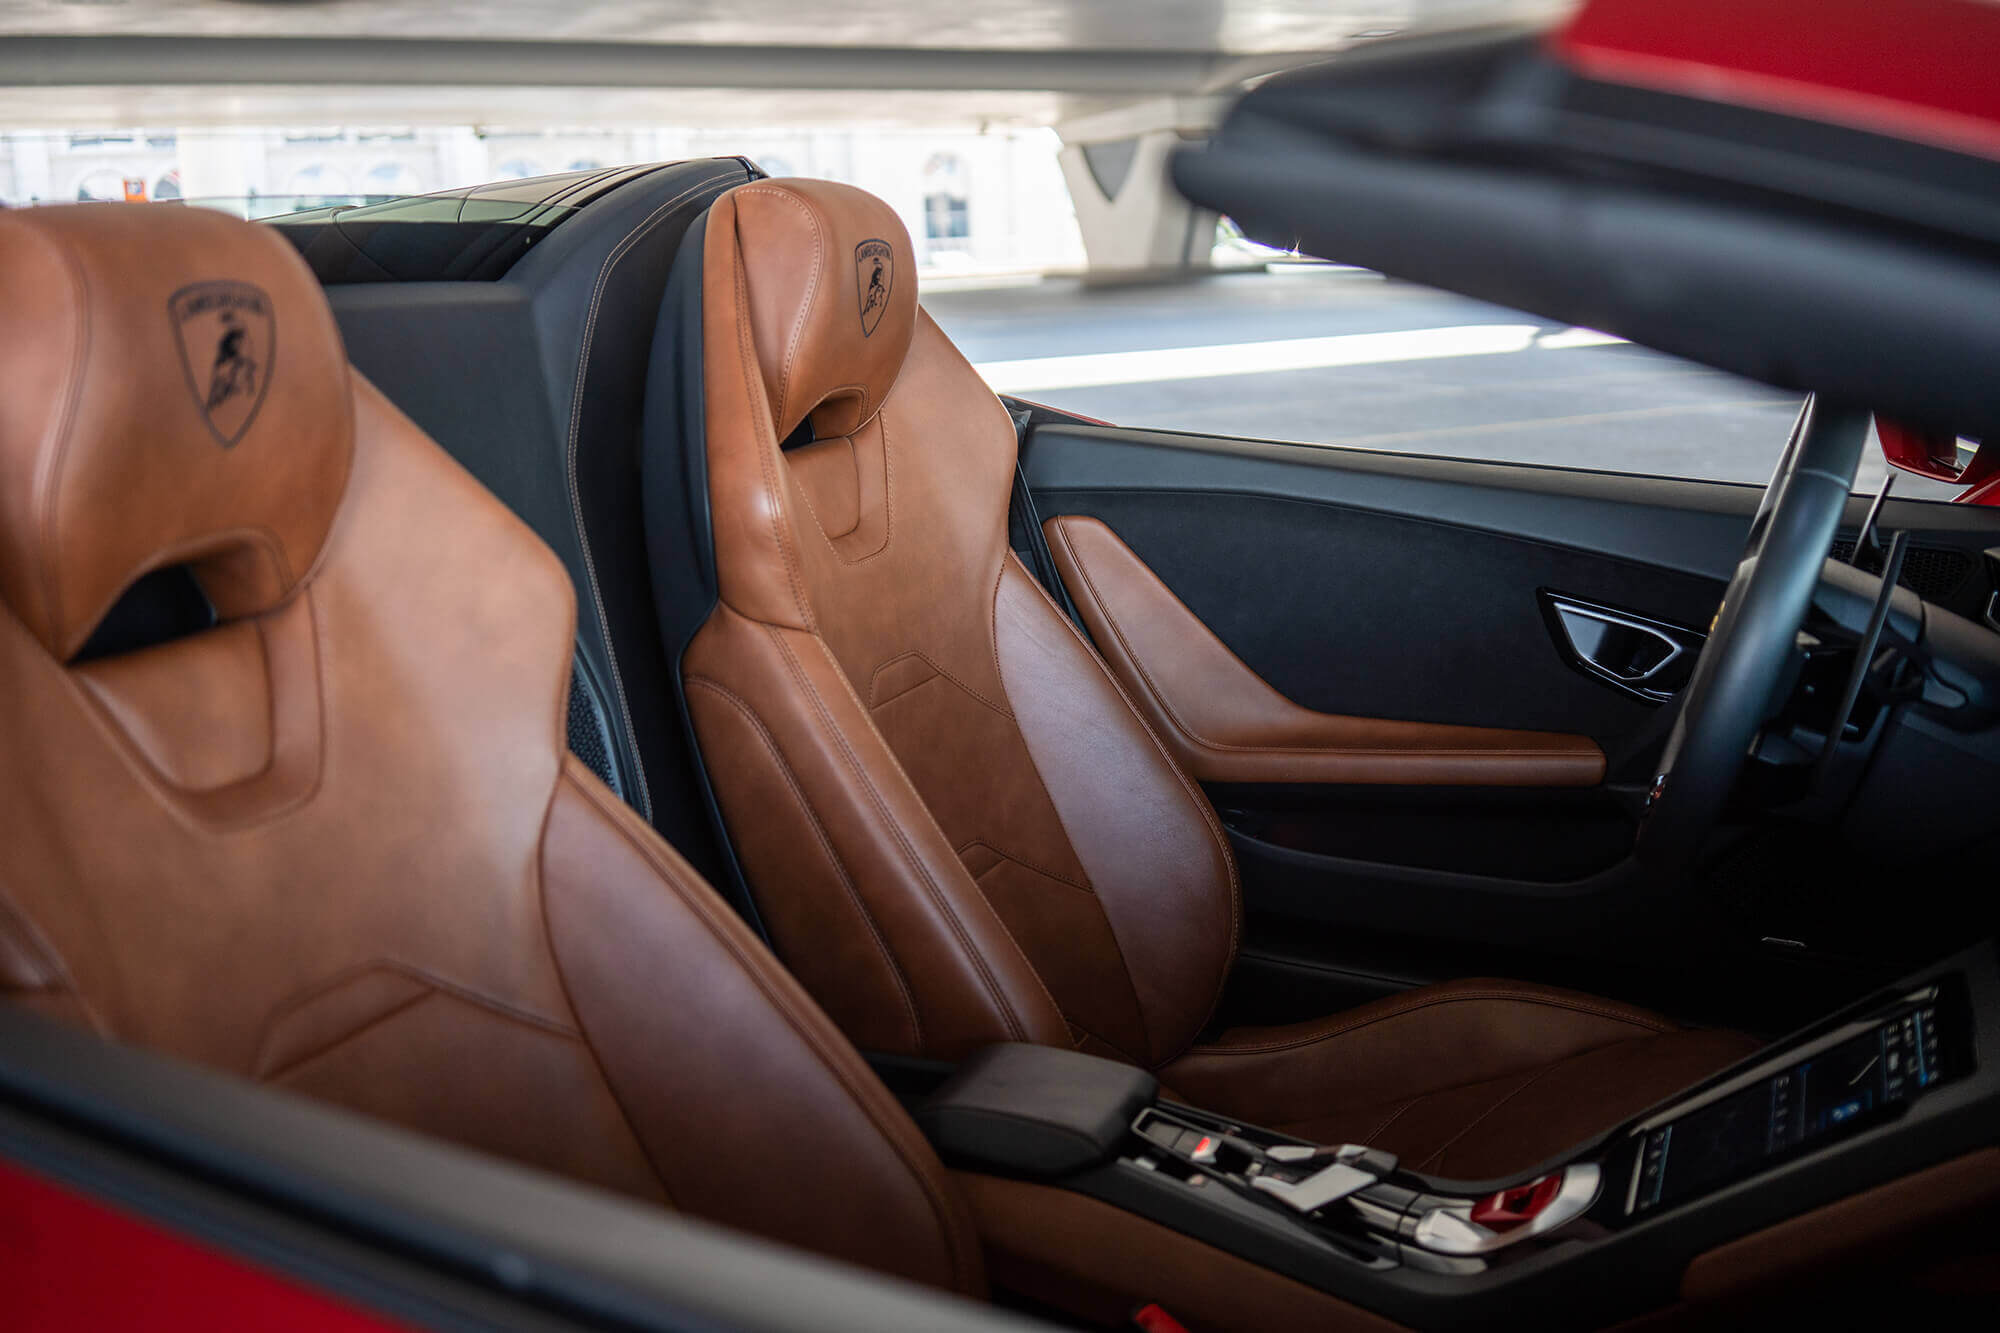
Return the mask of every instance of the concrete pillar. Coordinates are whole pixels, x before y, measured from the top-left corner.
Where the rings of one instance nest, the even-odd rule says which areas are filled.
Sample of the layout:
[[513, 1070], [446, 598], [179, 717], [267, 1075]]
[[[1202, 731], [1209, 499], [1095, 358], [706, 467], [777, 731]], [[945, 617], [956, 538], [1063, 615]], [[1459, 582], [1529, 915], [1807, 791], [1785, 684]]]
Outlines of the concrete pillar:
[[1167, 163], [1176, 146], [1206, 137], [1223, 108], [1222, 98], [1163, 98], [1068, 120], [1056, 126], [1063, 143], [1058, 157], [1069, 188], [1087, 257], [1087, 279], [1112, 281], [1196, 275], [1209, 269], [1216, 213], [1190, 205], [1172, 186]]

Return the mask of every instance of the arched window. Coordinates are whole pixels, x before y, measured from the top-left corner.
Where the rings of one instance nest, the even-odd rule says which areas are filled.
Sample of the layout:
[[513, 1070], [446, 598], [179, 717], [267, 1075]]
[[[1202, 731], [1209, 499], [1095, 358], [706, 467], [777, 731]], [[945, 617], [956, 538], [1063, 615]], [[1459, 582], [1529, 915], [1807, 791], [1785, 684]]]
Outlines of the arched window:
[[403, 163], [389, 162], [380, 164], [370, 169], [363, 178], [363, 193], [370, 196], [401, 196], [423, 193], [423, 182], [411, 167]]
[[933, 154], [924, 167], [924, 225], [927, 248], [932, 252], [962, 252], [969, 249], [969, 202], [965, 168], [960, 158], [951, 152]]
[[312, 163], [294, 172], [290, 178], [285, 193], [306, 200], [336, 201], [348, 198], [352, 193], [351, 182], [343, 172], [325, 163]]
[[125, 198], [124, 186], [125, 174], [120, 170], [113, 168], [104, 168], [90, 172], [80, 179], [76, 189], [76, 197], [79, 202], [123, 202]]

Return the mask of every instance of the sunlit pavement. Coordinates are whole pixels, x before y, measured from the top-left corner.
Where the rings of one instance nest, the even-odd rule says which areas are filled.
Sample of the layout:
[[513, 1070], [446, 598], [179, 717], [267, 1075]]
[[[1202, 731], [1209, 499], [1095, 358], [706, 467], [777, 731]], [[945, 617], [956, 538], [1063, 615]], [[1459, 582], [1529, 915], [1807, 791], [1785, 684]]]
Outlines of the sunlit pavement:
[[[1087, 289], [1068, 279], [927, 292], [923, 303], [965, 353], [1001, 389], [1122, 424], [1411, 452], [1753, 482], [1766, 480], [1797, 409], [1797, 396], [1533, 316], [1353, 270], [1302, 267], [1224, 275], [1186, 284]], [[1950, 490], [1903, 476], [1897, 494], [1948, 499]], [[1884, 476], [1879, 453], [1869, 452], [1856, 488], [1873, 490]]]

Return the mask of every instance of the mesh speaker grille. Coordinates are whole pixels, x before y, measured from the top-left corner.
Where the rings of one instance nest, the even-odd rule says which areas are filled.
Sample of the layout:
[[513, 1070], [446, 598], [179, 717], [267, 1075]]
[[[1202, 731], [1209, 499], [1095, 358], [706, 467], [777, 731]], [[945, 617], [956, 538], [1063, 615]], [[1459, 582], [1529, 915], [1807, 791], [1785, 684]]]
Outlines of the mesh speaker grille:
[[583, 673], [580, 660], [573, 660], [567, 707], [567, 741], [570, 751], [616, 794], [623, 798], [625, 794], [612, 761], [611, 737], [602, 704]]
[[[1907, 552], [1898, 583], [1930, 601], [1942, 600], [1957, 590], [1972, 567], [1972, 559], [1963, 552], [1949, 549], [1912, 545]], [[1831, 554], [1835, 560], [1848, 561], [1853, 554], [1855, 542], [1842, 537], [1833, 543]], [[1882, 566], [1880, 554], [1871, 552], [1863, 557], [1859, 567], [1871, 573], [1880, 574]]]

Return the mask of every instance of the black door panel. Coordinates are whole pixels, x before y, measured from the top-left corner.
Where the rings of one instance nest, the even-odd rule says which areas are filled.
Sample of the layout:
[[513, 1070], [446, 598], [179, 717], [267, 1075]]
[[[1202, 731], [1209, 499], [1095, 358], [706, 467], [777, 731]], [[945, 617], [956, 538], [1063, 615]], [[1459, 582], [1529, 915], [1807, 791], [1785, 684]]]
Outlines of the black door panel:
[[1605, 743], [1639, 725], [1651, 707], [1572, 670], [1550, 640], [1536, 596], [1542, 587], [1635, 609], [1660, 619], [1707, 624], [1722, 593], [1718, 582], [1514, 537], [1336, 504], [1235, 493], [1065, 490], [1036, 495], [1042, 514], [1087, 514], [1108, 524], [1234, 652], [1290, 700], [1317, 711], [1428, 722], [1578, 733]]
[[[1054, 424], [1035, 426], [1022, 460], [1039, 504], [1044, 493], [1097, 492], [1239, 494], [1322, 502], [1510, 535], [1529, 531], [1540, 540], [1724, 581], [1731, 571], [1762, 490], [1754, 486], [1120, 428]], [[1040, 506], [1044, 517], [1062, 511]]]
[[[1246, 910], [1244, 953], [1223, 1016], [1224, 1022], [1296, 1020], [1411, 984], [1474, 972], [1590, 988], [1695, 1018], [1775, 1028], [1875, 981], [1893, 960], [1794, 955], [1764, 939], [1775, 928], [1732, 908], [1724, 886], [1662, 878], [1629, 858], [1633, 822], [1671, 711], [1578, 667], [1548, 628], [1548, 591], [1698, 633], [1708, 626], [1760, 495], [1757, 487], [1061, 424], [1041, 424], [1031, 433], [1022, 461], [1040, 516], [1083, 515], [1104, 521], [1238, 656], [1293, 702], [1327, 713], [1590, 735], [1610, 758], [1608, 786], [1594, 790], [1239, 786], [1210, 788], [1237, 850]], [[1958, 507], [1892, 500], [1883, 515], [1970, 569], [1953, 601], [1984, 599], [1994, 518]], [[1857, 499], [1848, 514], [1850, 532], [1867, 508]]]

